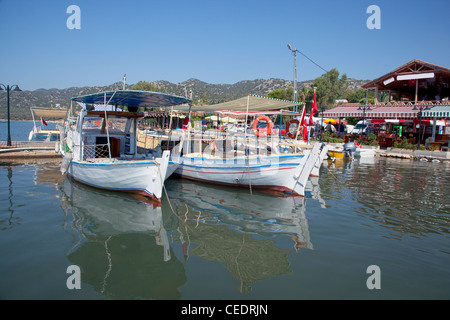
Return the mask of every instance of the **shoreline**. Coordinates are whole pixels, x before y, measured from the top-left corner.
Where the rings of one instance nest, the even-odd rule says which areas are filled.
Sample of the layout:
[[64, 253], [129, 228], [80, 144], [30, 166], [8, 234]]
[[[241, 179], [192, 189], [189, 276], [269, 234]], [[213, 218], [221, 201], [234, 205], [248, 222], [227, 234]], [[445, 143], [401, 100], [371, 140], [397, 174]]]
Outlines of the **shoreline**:
[[[383, 157], [398, 158], [414, 160], [427, 161], [431, 161], [438, 162], [436, 161], [450, 163], [450, 152], [440, 151], [418, 150], [395, 148], [390, 147], [385, 149], [381, 149], [378, 147], [363, 146], [361, 147], [364, 149], [375, 149], [375, 157]], [[342, 147], [342, 144], [336, 143], [326, 143], [330, 146], [338, 148]]]
[[[57, 142], [41, 142], [15, 141], [11, 147], [6, 147], [6, 141], [0, 141], [0, 165], [15, 164], [30, 164], [48, 162], [57, 162], [62, 160], [62, 157], [57, 148], [58, 144]], [[414, 161], [426, 161], [444, 163], [450, 164], [450, 152], [415, 150], [392, 148], [383, 149], [372, 147], [362, 147], [365, 149], [375, 149], [375, 153], [374, 157], [383, 157], [407, 159]], [[328, 143], [329, 146], [333, 147], [340, 148], [342, 144]]]

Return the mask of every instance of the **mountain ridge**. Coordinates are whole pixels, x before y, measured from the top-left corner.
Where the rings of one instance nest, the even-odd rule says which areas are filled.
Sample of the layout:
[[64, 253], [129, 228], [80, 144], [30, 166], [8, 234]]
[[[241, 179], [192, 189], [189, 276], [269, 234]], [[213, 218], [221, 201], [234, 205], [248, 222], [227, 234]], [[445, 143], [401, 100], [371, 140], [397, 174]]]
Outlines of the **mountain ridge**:
[[[209, 104], [224, 102], [240, 98], [249, 94], [253, 94], [265, 96], [271, 91], [292, 86], [294, 81], [274, 78], [266, 79], [244, 80], [231, 84], [211, 84], [195, 78], [191, 78], [187, 80], [179, 83], [173, 83], [165, 80], [147, 81], [154, 85], [163, 88], [166, 93], [182, 96], [191, 96], [193, 100], [203, 101], [204, 100]], [[70, 99], [75, 96], [90, 94], [98, 92], [123, 89], [123, 82], [117, 82], [110, 85], [100, 86], [71, 87], [62, 89], [53, 88], [49, 89], [41, 88], [32, 91], [10, 92], [10, 119], [15, 120], [28, 120], [32, 119], [30, 107], [50, 107], [51, 105], [65, 107], [70, 106]], [[7, 119], [6, 94], [0, 94], [0, 119]], [[367, 80], [358, 80], [349, 78], [348, 82], [349, 89], [357, 90]], [[311, 87], [314, 80], [297, 82], [298, 91], [305, 87]], [[130, 89], [132, 85], [125, 84], [125, 88]]]

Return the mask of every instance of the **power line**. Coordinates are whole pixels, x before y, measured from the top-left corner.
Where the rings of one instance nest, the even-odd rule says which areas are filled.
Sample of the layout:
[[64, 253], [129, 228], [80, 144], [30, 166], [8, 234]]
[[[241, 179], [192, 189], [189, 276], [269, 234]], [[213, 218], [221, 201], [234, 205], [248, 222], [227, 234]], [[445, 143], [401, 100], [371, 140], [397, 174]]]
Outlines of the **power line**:
[[325, 71], [325, 72], [329, 72], [326, 70], [318, 64], [308, 57], [303, 53], [302, 52], [297, 50], [297, 51], [310, 61], [321, 69]]

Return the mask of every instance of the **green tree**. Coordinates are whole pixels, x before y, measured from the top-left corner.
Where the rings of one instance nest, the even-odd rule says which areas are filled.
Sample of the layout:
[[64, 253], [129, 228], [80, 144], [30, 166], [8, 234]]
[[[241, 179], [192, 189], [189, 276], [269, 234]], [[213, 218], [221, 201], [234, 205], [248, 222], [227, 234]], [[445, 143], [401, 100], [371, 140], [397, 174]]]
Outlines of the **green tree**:
[[356, 125], [360, 119], [355, 117], [347, 117], [345, 118], [348, 124], [351, 125]]
[[270, 92], [267, 96], [270, 98], [293, 101], [293, 89], [294, 88], [290, 87], [286, 89], [282, 88], [278, 89], [276, 89]]
[[311, 103], [313, 98], [313, 92], [314, 92], [312, 88], [303, 87], [302, 89], [298, 91], [298, 98], [300, 102], [309, 103]]
[[[346, 99], [347, 99], [349, 103], [356, 103], [365, 104], [366, 100], [366, 90], [362, 89], [360, 89], [358, 90], [352, 91], [347, 94]], [[373, 92], [369, 92], [369, 98], [372, 98], [372, 100], [374, 96]]]
[[347, 77], [345, 73], [339, 79], [339, 74], [338, 70], [334, 68], [321, 76], [315, 79], [313, 83], [313, 87], [316, 87], [316, 96], [317, 102], [319, 107], [329, 107], [334, 104], [336, 99], [339, 99], [345, 97], [346, 90], [348, 86], [347, 81]]
[[132, 90], [153, 91], [158, 92], [165, 92], [165, 90], [163, 87], [159, 87], [150, 82], [144, 81], [140, 81], [138, 82], [132, 86], [131, 87]]

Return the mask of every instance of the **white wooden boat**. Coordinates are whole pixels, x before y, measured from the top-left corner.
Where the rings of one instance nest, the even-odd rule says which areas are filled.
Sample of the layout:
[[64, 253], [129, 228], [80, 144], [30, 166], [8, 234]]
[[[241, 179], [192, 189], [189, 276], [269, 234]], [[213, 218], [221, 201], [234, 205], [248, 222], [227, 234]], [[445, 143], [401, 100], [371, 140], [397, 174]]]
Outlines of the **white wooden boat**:
[[[187, 145], [183, 145], [183, 154], [180, 158], [180, 164], [175, 171], [175, 174], [187, 179], [220, 185], [260, 189], [297, 195], [304, 196], [306, 184], [313, 169], [320, 156], [322, 144], [318, 143], [311, 148], [299, 152], [285, 153], [273, 152], [278, 148], [272, 148], [270, 153], [260, 152], [267, 149], [267, 144], [262, 148], [251, 148], [256, 145], [251, 141], [246, 146], [244, 141], [233, 145], [229, 148], [224, 147], [231, 142], [229, 137], [223, 143], [223, 149], [211, 148], [211, 144], [196, 151], [195, 145], [199, 140], [193, 139], [193, 148], [190, 140], [186, 140]], [[222, 142], [214, 141], [216, 147], [219, 143], [222, 148]]]
[[[61, 136], [60, 150], [63, 156], [61, 170], [77, 181], [97, 188], [111, 190], [141, 194], [160, 201], [164, 182], [167, 177], [167, 172], [173, 172], [177, 164], [172, 162], [169, 169], [170, 151], [164, 151], [160, 157], [156, 157], [151, 154], [139, 153], [136, 145], [137, 120], [143, 117], [143, 113], [137, 111], [139, 107], [169, 106], [191, 102], [188, 98], [147, 91], [121, 90], [100, 93], [72, 98], [72, 100], [86, 107], [79, 112], [76, 119], [69, 117], [67, 121]], [[89, 111], [88, 104], [118, 105], [127, 107], [129, 112], [119, 111]]]
[[49, 121], [50, 119], [54, 121], [60, 120], [64, 120], [67, 116], [68, 110], [67, 108], [45, 108], [31, 107], [30, 110], [32, 115], [33, 121], [33, 127], [29, 134], [28, 139], [30, 141], [54, 141], [56, 142], [60, 140], [60, 131], [56, 128], [49, 128], [46, 120]]
[[[305, 196], [305, 187], [309, 177], [312, 174], [318, 175], [321, 164], [326, 154], [326, 149], [322, 155], [323, 144], [307, 145], [300, 146], [293, 140], [287, 140], [279, 135], [268, 134], [269, 130], [263, 134], [255, 129], [251, 132], [231, 134], [213, 130], [208, 131], [198, 130], [192, 132], [189, 126], [183, 141], [182, 154], [171, 153], [180, 157], [179, 164], [174, 174], [183, 178], [208, 183], [236, 187], [252, 188]], [[211, 112], [225, 109], [241, 111], [247, 116], [251, 110], [273, 110], [294, 106], [299, 103], [250, 95], [248, 97], [221, 104], [190, 108], [189, 112], [194, 111]], [[259, 120], [261, 116], [255, 119], [254, 126]]]

